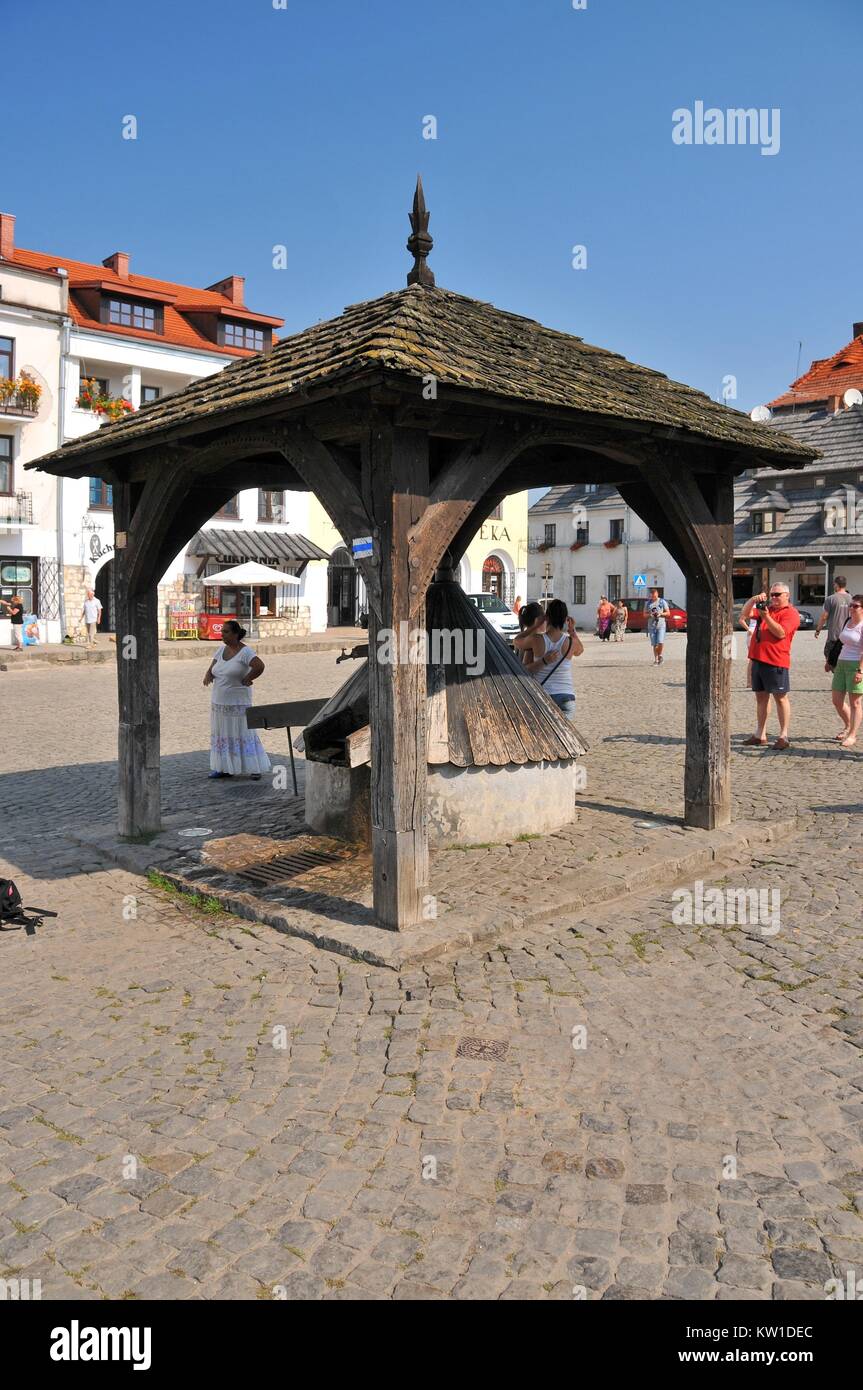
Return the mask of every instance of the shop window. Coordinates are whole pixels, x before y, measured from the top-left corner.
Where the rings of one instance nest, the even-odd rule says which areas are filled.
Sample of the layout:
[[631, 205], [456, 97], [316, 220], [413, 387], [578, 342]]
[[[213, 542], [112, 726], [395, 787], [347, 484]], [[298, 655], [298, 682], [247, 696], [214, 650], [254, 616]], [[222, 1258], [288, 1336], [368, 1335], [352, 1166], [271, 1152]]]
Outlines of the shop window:
[[797, 590], [797, 603], [805, 605], [822, 605], [824, 601], [824, 571], [814, 571], [801, 573], [798, 577]]

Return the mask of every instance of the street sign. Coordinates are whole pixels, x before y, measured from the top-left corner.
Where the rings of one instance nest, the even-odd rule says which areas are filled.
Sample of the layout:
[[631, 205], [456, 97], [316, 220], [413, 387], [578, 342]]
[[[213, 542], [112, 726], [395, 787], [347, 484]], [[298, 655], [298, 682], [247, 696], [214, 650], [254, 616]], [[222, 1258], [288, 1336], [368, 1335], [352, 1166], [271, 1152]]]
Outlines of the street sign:
[[646, 587], [647, 583], [645, 574], [638, 574], [634, 576], [633, 585], [637, 588]]

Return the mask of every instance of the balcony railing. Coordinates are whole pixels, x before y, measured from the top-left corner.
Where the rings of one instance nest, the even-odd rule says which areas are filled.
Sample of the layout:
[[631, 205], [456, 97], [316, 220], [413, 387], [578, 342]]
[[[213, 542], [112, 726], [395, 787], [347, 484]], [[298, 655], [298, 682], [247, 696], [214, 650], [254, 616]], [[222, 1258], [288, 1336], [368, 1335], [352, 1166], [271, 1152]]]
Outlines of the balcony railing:
[[38, 412], [38, 407], [30, 405], [24, 405], [17, 403], [16, 398], [13, 397], [7, 400], [0, 399], [0, 416], [28, 419], [34, 419]]
[[32, 493], [19, 491], [14, 495], [0, 495], [0, 526], [10, 526], [33, 525]]

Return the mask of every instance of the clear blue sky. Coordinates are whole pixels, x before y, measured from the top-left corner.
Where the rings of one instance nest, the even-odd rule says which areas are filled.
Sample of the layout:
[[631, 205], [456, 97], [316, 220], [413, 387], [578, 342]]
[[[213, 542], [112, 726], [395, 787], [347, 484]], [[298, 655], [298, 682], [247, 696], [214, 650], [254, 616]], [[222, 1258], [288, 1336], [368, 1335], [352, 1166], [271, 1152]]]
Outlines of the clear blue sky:
[[[289, 0], [284, 12], [265, 0], [153, 0], [130, 8], [109, 0], [30, 6], [5, 2], [2, 17], [4, 131], [0, 208], [17, 214], [19, 245], [97, 261], [118, 248], [131, 252], [133, 270], [203, 286], [231, 272], [246, 275], [248, 305], [282, 315], [292, 331], [402, 284], [411, 261], [404, 248], [414, 176], [423, 173], [436, 244], [431, 263], [441, 284], [602, 344], [719, 397], [726, 373], [738, 378], [738, 407], [746, 410], [779, 392], [794, 377], [800, 338], [803, 365], [842, 346], [863, 310], [859, 271], [863, 230], [861, 0], [590, 0], [582, 12], [568, 0]], [[772, 158], [751, 147], [674, 145], [671, 112], [699, 100], [707, 106], [781, 108], [781, 150]], [[136, 142], [121, 139], [121, 119], [132, 113], [140, 123]], [[588, 247], [588, 270], [571, 269], [571, 247]], [[288, 269], [272, 269], [272, 246], [288, 246]], [[421, 138], [425, 115], [438, 118], [438, 140]]]

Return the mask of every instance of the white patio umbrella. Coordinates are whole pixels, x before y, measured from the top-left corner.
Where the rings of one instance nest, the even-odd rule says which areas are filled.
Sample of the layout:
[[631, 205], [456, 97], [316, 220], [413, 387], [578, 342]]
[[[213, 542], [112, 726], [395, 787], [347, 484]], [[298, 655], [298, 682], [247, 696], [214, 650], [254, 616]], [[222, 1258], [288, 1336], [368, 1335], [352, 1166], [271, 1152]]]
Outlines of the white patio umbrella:
[[250, 600], [250, 618], [254, 617], [252, 589], [256, 587], [279, 585], [300, 585], [302, 581], [295, 575], [287, 574], [254, 561], [250, 561], [204, 579], [204, 585], [240, 587], [248, 587]]

